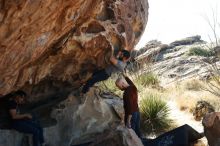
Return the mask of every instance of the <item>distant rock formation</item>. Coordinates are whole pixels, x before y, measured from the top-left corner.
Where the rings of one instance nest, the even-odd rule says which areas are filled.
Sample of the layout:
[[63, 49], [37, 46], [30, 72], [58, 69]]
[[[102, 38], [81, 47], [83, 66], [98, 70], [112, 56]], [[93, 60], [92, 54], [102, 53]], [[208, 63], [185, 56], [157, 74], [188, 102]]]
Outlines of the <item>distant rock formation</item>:
[[[204, 80], [209, 79], [212, 74], [211, 67], [211, 63], [216, 65], [220, 63], [220, 58], [218, 58], [218, 46], [216, 47], [202, 40], [200, 36], [191, 36], [193, 37], [188, 37], [174, 42], [170, 44], [162, 44], [160, 41], [156, 40], [151, 41], [145, 45], [142, 49], [134, 51], [133, 55], [134, 59], [129, 63], [128, 70], [132, 71], [136, 71], [140, 70], [145, 71], [150, 71], [156, 74], [160, 79], [162, 87], [174, 83], [177, 81], [181, 81], [195, 77], [199, 79]], [[189, 55], [189, 52], [195, 49], [200, 50], [205, 52], [209, 52], [209, 55], [205, 56], [193, 54]], [[148, 68], [143, 69], [143, 66], [148, 66]]]
[[201, 40], [201, 36], [197, 35], [195, 36], [187, 37], [187, 38], [175, 41], [170, 44], [171, 48], [172, 47], [183, 45], [192, 45], [192, 44], [197, 42], [198, 44], [198, 42], [201, 43], [205, 43], [205, 41]]

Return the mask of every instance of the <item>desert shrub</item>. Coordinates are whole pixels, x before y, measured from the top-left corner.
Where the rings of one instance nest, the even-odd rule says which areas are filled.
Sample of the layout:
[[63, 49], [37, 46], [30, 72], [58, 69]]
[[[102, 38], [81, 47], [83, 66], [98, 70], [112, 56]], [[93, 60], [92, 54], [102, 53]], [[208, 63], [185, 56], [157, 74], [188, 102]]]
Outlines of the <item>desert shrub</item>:
[[214, 55], [215, 54], [211, 51], [200, 47], [193, 47], [189, 49], [188, 55], [191, 56], [200, 56], [209, 57]]
[[207, 113], [214, 112], [215, 110], [215, 108], [207, 101], [202, 100], [197, 102], [193, 112], [194, 119], [198, 121], [200, 121]]
[[190, 90], [198, 91], [202, 89], [203, 86], [202, 85], [200, 82], [200, 81], [194, 79], [192, 80], [191, 80], [185, 83], [185, 89]]
[[161, 100], [159, 96], [158, 95], [150, 94], [142, 98], [140, 106], [141, 120], [141, 125], [142, 129], [145, 134], [157, 134], [165, 131], [171, 128], [172, 126], [173, 121], [169, 118], [170, 109], [169, 108], [165, 101]]
[[144, 73], [140, 75], [136, 78], [136, 83], [141, 85], [144, 86], [158, 86], [159, 85], [159, 81], [158, 77], [154, 74], [150, 72], [146, 73]]

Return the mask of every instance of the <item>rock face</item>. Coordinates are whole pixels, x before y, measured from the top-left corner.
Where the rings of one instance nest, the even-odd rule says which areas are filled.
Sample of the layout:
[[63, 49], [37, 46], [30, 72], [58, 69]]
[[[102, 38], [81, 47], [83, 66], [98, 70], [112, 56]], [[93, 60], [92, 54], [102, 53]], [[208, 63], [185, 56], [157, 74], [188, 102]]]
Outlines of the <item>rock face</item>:
[[0, 141], [0, 145], [3, 146], [17, 146], [22, 143], [22, 140], [24, 135], [18, 132], [13, 130], [14, 131], [9, 130], [11, 131], [7, 130], [0, 130], [0, 138], [1, 136]]
[[118, 126], [115, 130], [111, 130], [103, 133], [102, 135], [98, 136], [96, 141], [92, 144], [88, 146], [143, 146], [142, 142], [141, 141], [137, 136], [133, 130], [131, 129], [126, 128], [122, 126]]
[[202, 124], [203, 122], [205, 136], [207, 137], [208, 142], [209, 146], [219, 146], [220, 144], [220, 113], [218, 112], [214, 112], [207, 114], [204, 118]]
[[[58, 122], [53, 126], [49, 126], [51, 127], [44, 128], [44, 133], [46, 142], [51, 146], [69, 146], [76, 145], [89, 142], [94, 141], [98, 135], [103, 135], [103, 132], [109, 129], [115, 129], [121, 122], [120, 118], [116, 112], [115, 107], [117, 107], [117, 111], [123, 111], [122, 99], [118, 98], [103, 98], [99, 95], [100, 93], [98, 89], [92, 88], [86, 97], [82, 98], [71, 95], [65, 100], [54, 107], [51, 116]], [[21, 145], [24, 141], [24, 134], [20, 133], [13, 130], [0, 130], [0, 146], [16, 146]], [[128, 134], [122, 136], [129, 141], [130, 137], [125, 137], [130, 135]], [[125, 145], [126, 146], [133, 146], [131, 145]], [[123, 141], [121, 137], [121, 143]], [[121, 131], [126, 131], [125, 129]], [[134, 133], [133, 135], [137, 137]], [[28, 145], [22, 144], [26, 146]]]
[[147, 22], [148, 10], [148, 5], [147, 0], [70, 0], [63, 1], [59, 0], [55, 1], [51, 0], [36, 0], [32, 1], [28, 0], [19, 1], [7, 0], [1, 0], [0, 3], [0, 82], [0, 94], [5, 94], [17, 89], [22, 89], [29, 93], [32, 101], [37, 101], [56, 94], [61, 94], [69, 93], [71, 89], [78, 87], [84, 83], [95, 69], [105, 67], [108, 63], [108, 58], [111, 53], [111, 45], [116, 51], [123, 48], [128, 44], [127, 49], [130, 51], [139, 39], [144, 29]]

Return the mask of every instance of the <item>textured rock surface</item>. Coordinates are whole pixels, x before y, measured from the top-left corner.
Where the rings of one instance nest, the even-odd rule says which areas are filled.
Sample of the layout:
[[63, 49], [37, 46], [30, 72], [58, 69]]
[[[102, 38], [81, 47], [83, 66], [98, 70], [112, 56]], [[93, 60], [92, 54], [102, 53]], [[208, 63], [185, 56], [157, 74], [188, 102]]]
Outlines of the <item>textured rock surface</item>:
[[205, 116], [203, 120], [204, 131], [205, 135], [207, 138], [209, 146], [219, 146], [220, 144], [220, 113], [218, 112], [212, 112], [214, 113], [210, 113]]
[[111, 130], [103, 133], [102, 135], [98, 136], [97, 140], [92, 144], [89, 146], [143, 146], [142, 142], [141, 141], [137, 136], [133, 130], [132, 129], [128, 129], [122, 126], [118, 126], [116, 130]]
[[[55, 146], [57, 145], [68, 146], [72, 143], [78, 142], [87, 141], [92, 139], [96, 133], [101, 133], [105, 129], [109, 129], [112, 124], [116, 122], [120, 123], [120, 119], [116, 115], [109, 105], [101, 98], [95, 90], [90, 90], [86, 97], [80, 99], [80, 97], [74, 97], [70, 97], [66, 100], [58, 105], [56, 109], [52, 112], [52, 116], [57, 120], [57, 125], [46, 129], [47, 140], [50, 145]], [[80, 103], [78, 103], [78, 99]]]
[[[0, 0], [0, 91], [0, 95], [5, 95], [14, 90], [21, 89], [27, 92], [29, 103], [26, 108], [29, 111], [37, 112], [41, 118], [43, 115], [45, 118], [49, 117], [51, 111], [54, 106], [66, 98], [73, 90], [77, 90], [91, 75], [94, 70], [105, 67], [109, 62], [109, 57], [111, 53], [111, 46], [115, 48], [115, 53], [120, 49], [126, 48], [130, 51], [139, 39], [145, 27], [148, 17], [148, 4], [147, 0], [64, 0], [20, 0], [16, 1], [12, 0]], [[0, 127], [2, 127], [2, 123], [7, 116], [2, 111], [0, 117]], [[5, 107], [1, 106], [0, 110], [3, 111]], [[0, 101], [1, 105], [5, 104]]]
[[[58, 121], [57, 122], [56, 125], [50, 127], [44, 128], [44, 133], [46, 142], [51, 146], [67, 146], [89, 142], [95, 140], [97, 136], [101, 134], [104, 130], [113, 129], [119, 125], [121, 120], [114, 110], [113, 107], [118, 107], [118, 111], [123, 111], [122, 100], [117, 99], [117, 103], [115, 98], [103, 98], [99, 96], [99, 90], [93, 88], [87, 95], [86, 97], [82, 98], [71, 95], [65, 100], [59, 104], [54, 108], [51, 116]], [[22, 141], [24, 135], [13, 130], [0, 130], [0, 146], [18, 146]]]
[[108, 56], [111, 52], [111, 45], [117, 50], [124, 48], [128, 41], [128, 49], [132, 49], [139, 39], [147, 22], [148, 10], [148, 5], [147, 0], [68, 0], [64, 1], [60, 0], [55, 1], [49, 0], [25, 0], [21, 1], [5, 0], [0, 0], [0, 75], [0, 94], [6, 94], [13, 90], [21, 88], [30, 93], [32, 101], [38, 101], [56, 93], [69, 93], [68, 87], [78, 87], [88, 79], [92, 71], [98, 68], [103, 67], [108, 63]]
[[0, 130], [0, 138], [1, 136], [0, 141], [0, 145], [3, 146], [17, 146], [21, 143], [22, 143], [23, 134], [19, 133], [19, 132], [12, 130], [14, 131], [10, 130]]

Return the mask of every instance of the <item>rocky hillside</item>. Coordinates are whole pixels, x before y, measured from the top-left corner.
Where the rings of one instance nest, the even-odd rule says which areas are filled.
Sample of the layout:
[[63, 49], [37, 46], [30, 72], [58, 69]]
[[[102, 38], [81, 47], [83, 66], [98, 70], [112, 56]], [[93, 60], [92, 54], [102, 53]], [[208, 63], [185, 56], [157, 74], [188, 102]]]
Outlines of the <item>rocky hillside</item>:
[[[138, 68], [143, 68], [142, 72], [143, 71], [151, 71], [158, 75], [160, 79], [162, 86], [166, 86], [174, 82], [181, 81], [193, 78], [202, 79], [206, 79], [210, 77], [212, 73], [210, 70], [211, 66], [210, 63], [216, 64], [220, 64], [220, 59], [216, 56], [218, 52], [217, 47], [211, 45], [202, 40], [200, 36], [192, 36], [194, 37], [189, 37], [181, 40], [175, 41], [168, 45], [155, 40], [156, 41], [151, 41], [143, 48], [137, 51], [133, 51], [133, 56], [136, 56], [136, 63], [131, 64], [128, 68], [133, 71]], [[143, 66], [151, 64], [150, 67], [145, 68]]]

